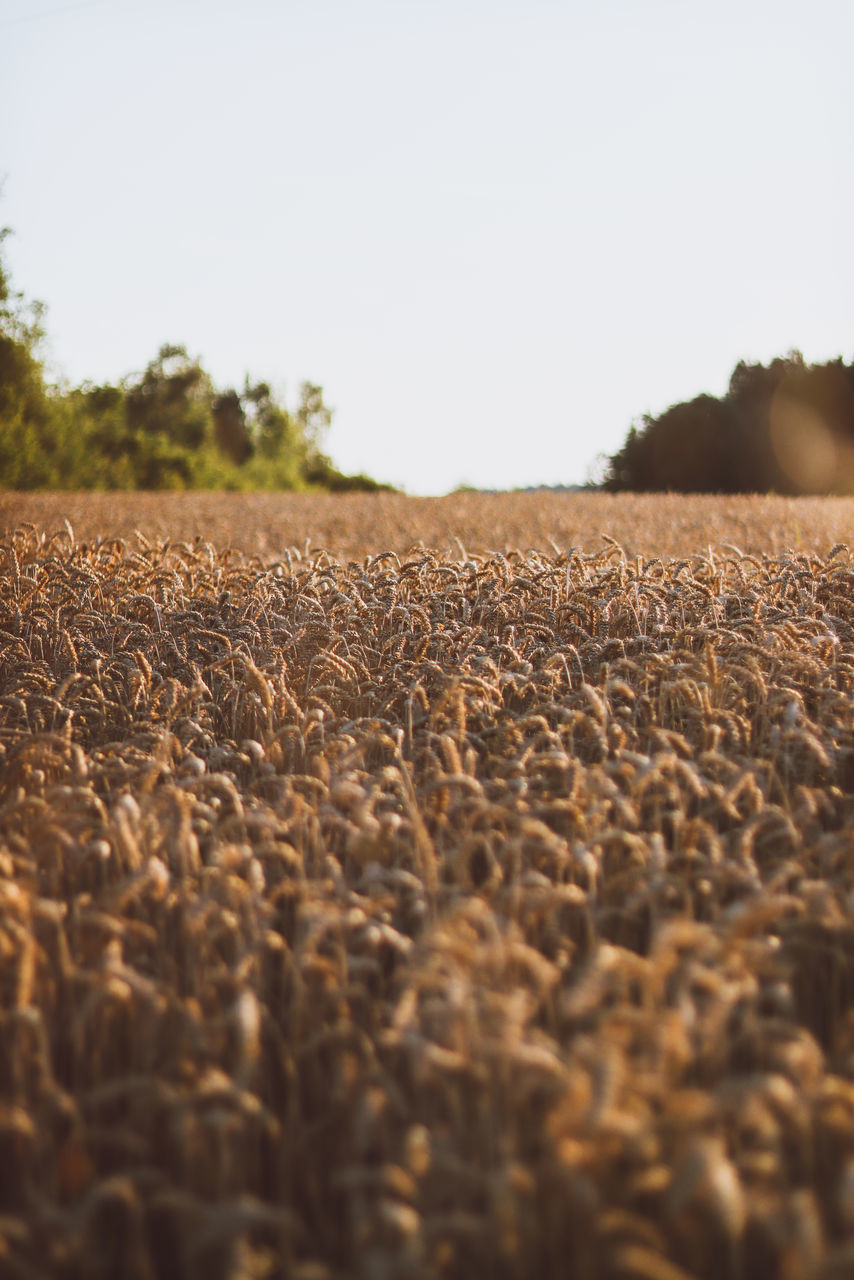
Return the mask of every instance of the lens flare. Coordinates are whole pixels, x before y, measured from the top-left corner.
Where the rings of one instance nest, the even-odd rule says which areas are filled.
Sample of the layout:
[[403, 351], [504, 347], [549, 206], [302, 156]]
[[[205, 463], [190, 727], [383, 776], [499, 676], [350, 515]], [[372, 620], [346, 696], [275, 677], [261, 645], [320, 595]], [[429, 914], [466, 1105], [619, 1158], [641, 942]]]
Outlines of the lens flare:
[[785, 395], [777, 395], [772, 401], [770, 413], [770, 437], [776, 459], [786, 478], [801, 492], [854, 492], [854, 445], [842, 438], [816, 409]]

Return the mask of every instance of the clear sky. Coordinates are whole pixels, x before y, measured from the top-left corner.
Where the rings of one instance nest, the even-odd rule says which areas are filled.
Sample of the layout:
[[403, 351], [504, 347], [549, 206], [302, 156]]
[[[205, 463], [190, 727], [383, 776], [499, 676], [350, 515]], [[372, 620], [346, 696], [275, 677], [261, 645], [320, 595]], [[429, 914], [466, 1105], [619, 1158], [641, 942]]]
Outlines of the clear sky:
[[6, 254], [16, 285], [48, 304], [49, 366], [74, 382], [116, 380], [145, 366], [163, 342], [184, 343], [222, 386], [263, 377], [294, 401], [301, 380], [320, 381], [337, 415], [326, 445], [337, 465], [401, 485], [413, 493], [442, 493], [462, 482], [488, 487], [583, 482], [597, 454], [618, 449], [633, 418], [704, 391], [722, 394], [737, 359], [767, 360], [796, 346], [811, 360], [854, 356], [854, 4], [845, 0], [264, 0], [0, 0], [0, 221], [15, 229]]

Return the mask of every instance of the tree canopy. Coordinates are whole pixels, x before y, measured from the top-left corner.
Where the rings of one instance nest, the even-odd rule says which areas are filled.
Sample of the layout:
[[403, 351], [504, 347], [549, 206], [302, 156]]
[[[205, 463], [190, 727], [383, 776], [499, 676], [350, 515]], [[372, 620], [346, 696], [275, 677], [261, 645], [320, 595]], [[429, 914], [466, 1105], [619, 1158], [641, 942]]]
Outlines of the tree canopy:
[[266, 382], [251, 383], [247, 376], [241, 388], [217, 388], [202, 364], [181, 345], [164, 344], [142, 372], [129, 375], [116, 384], [59, 387], [48, 384], [41, 355], [44, 308], [13, 289], [3, 250], [9, 230], [0, 231], [0, 489], [182, 489], [186, 488], [371, 490], [385, 487], [364, 476], [348, 476], [337, 470], [322, 448], [333, 415], [318, 384], [303, 382], [295, 408], [288, 408]]
[[721, 399], [707, 394], [672, 406], [656, 417], [647, 415], [630, 429], [621, 449], [610, 457], [602, 487], [612, 491], [759, 492], [830, 494], [854, 494], [854, 363], [846, 365], [841, 358], [809, 366], [797, 350], [767, 364], [738, 362], [732, 374], [727, 392]]

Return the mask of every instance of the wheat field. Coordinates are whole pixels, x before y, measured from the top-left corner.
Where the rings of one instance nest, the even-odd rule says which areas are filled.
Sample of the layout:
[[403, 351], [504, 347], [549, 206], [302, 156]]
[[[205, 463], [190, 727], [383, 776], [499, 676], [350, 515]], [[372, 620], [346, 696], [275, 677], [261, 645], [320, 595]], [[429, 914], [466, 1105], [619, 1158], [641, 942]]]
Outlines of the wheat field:
[[854, 504], [841, 500], [711, 499], [469, 494], [441, 500], [149, 496], [0, 495], [0, 1121], [0, 1273], [3, 1277], [356, 1280], [563, 1277], [581, 1280], [842, 1280], [854, 1273], [854, 704]]
[[605, 535], [617, 540], [629, 555], [677, 557], [728, 543], [752, 554], [776, 554], [791, 548], [809, 550], [854, 540], [854, 498], [718, 497], [703, 495], [524, 492], [509, 494], [458, 493], [439, 498], [417, 498], [394, 493], [330, 495], [326, 494], [112, 493], [57, 494], [0, 492], [0, 531], [29, 523], [53, 532], [69, 520], [78, 539], [90, 541], [107, 537], [131, 538], [139, 530], [151, 541], [191, 541], [198, 536], [218, 547], [274, 558], [295, 547], [301, 552], [325, 549], [341, 560], [392, 551], [403, 556], [414, 546], [483, 552], [511, 548], [557, 554], [577, 545], [589, 551], [602, 546]]

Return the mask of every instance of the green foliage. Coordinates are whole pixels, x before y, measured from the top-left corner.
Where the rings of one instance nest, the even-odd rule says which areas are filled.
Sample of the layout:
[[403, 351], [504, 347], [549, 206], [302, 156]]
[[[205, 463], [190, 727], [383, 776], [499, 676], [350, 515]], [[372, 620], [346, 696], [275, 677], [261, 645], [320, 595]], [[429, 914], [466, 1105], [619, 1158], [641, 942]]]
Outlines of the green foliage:
[[[42, 335], [41, 321], [43, 309], [37, 304], [27, 304], [22, 295], [14, 290], [0, 252], [0, 425], [0, 482], [10, 487], [48, 487], [58, 478], [61, 458], [51, 450], [54, 434], [54, 407], [45, 387], [42, 366], [37, 354]], [[9, 233], [8, 228], [0, 231], [0, 251]]]
[[705, 395], [672, 406], [658, 417], [647, 416], [631, 427], [621, 449], [609, 458], [603, 485], [606, 490], [709, 492], [854, 493], [854, 367], [838, 359], [821, 364], [807, 365], [798, 351], [764, 365], [738, 362], [724, 398]]
[[183, 346], [164, 345], [146, 368], [140, 380], [125, 386], [125, 414], [128, 428], [133, 437], [163, 435], [176, 445], [187, 450], [197, 449], [205, 443], [212, 414], [214, 395], [210, 380], [197, 360], [191, 360]]
[[234, 390], [229, 390], [213, 398], [212, 407], [215, 442], [221, 453], [236, 466], [240, 466], [250, 458], [254, 449], [244, 408], [238, 395]]
[[385, 488], [363, 476], [349, 477], [337, 471], [320, 446], [333, 417], [319, 384], [303, 383], [297, 407], [292, 412], [276, 398], [267, 382], [245, 382], [242, 390], [216, 388], [200, 362], [179, 345], [163, 345], [141, 374], [128, 376], [118, 385], [84, 385], [64, 390], [47, 387], [39, 354], [44, 308], [14, 291], [1, 253], [8, 231], [0, 231], [0, 489], [168, 489], [293, 490], [320, 488], [333, 490]]
[[393, 492], [393, 486], [378, 482], [363, 473], [348, 475], [337, 470], [325, 455], [317, 455], [313, 461], [306, 467], [305, 476], [311, 486], [335, 493], [352, 492]]

